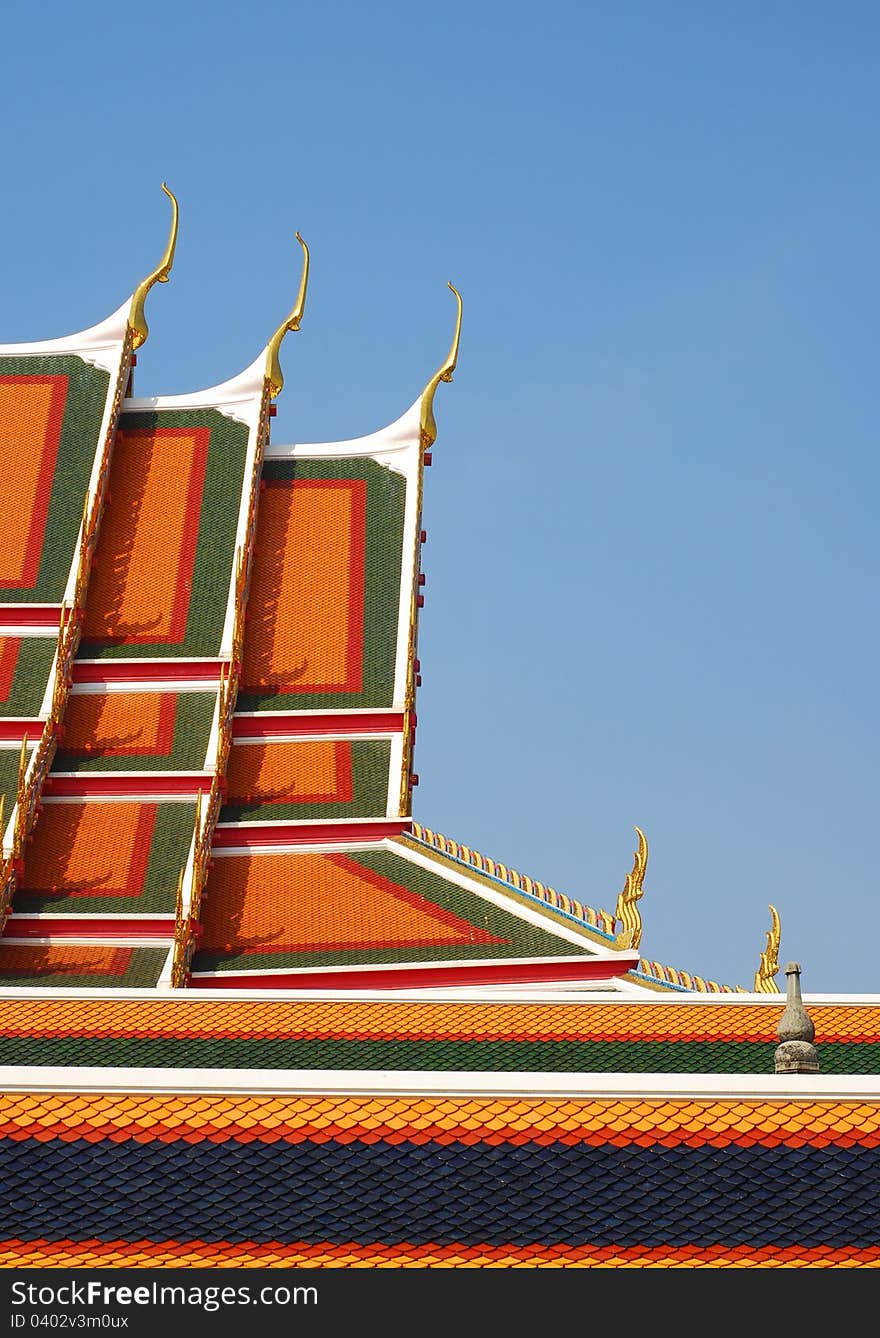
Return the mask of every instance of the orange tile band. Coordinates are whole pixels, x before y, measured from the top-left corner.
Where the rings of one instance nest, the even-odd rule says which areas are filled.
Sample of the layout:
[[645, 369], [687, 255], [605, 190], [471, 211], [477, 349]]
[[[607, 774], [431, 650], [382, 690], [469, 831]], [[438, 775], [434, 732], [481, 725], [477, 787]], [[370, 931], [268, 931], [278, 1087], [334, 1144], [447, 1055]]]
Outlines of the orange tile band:
[[[776, 1027], [785, 1004], [736, 1006], [671, 1004], [562, 1004], [472, 1003], [421, 1001], [338, 1001], [206, 1000], [191, 995], [184, 999], [90, 1000], [0, 999], [0, 1032], [9, 1035], [131, 1036], [158, 1037], [165, 1035], [222, 1038], [292, 1036], [389, 1039], [477, 1039], [617, 1041], [715, 1041], [776, 1043]], [[810, 1015], [823, 1042], [880, 1042], [880, 1009], [841, 1005], [810, 1005]], [[230, 860], [217, 859], [214, 870]]]
[[198, 1241], [179, 1242], [22, 1241], [0, 1241], [0, 1266], [24, 1268], [262, 1268], [390, 1268], [458, 1267], [473, 1268], [538, 1267], [624, 1268], [813, 1267], [839, 1268], [880, 1267], [880, 1248], [825, 1249], [731, 1246], [630, 1248], [553, 1245], [524, 1245], [519, 1247], [456, 1245], [374, 1245], [222, 1243]]
[[16, 1140], [57, 1138], [63, 1141], [109, 1138], [147, 1143], [155, 1141], [253, 1141], [326, 1142], [455, 1143], [691, 1147], [880, 1147], [880, 1107], [875, 1103], [722, 1099], [697, 1101], [678, 1099], [465, 1097], [450, 1095], [411, 1096], [125, 1095], [45, 1093], [0, 1093], [0, 1137]]
[[185, 639], [192, 585], [210, 434], [208, 428], [163, 428], [154, 430], [126, 431], [114, 447], [109, 480], [113, 504], [107, 508], [101, 527], [88, 594], [83, 633], [87, 640], [178, 644]]
[[83, 945], [7, 945], [0, 943], [0, 976], [14, 972], [32, 975], [96, 975], [123, 976], [128, 968], [133, 949]]
[[375, 874], [342, 855], [265, 853], [258, 856], [230, 856], [216, 859], [206, 887], [206, 903], [202, 911], [203, 936], [201, 946], [204, 950], [236, 950], [243, 953], [310, 952], [500, 942], [496, 937], [385, 878]]
[[352, 755], [350, 741], [317, 741], [303, 742], [239, 743], [232, 747], [227, 770], [228, 801], [232, 803], [308, 803], [351, 802], [353, 795]]
[[36, 826], [33, 841], [26, 855], [21, 891], [60, 894], [87, 898], [93, 896], [138, 896], [143, 890], [156, 816], [156, 804], [132, 802], [93, 802], [47, 803]]
[[366, 484], [363, 480], [269, 480], [260, 501], [258, 532], [248, 610], [249, 625], [245, 646], [242, 691], [285, 692], [360, 692], [363, 679], [363, 631], [365, 575]]
[[175, 693], [136, 692], [118, 693], [75, 694], [70, 697], [64, 718], [62, 747], [67, 752], [86, 756], [99, 753], [112, 756], [127, 755], [169, 756], [172, 752], [177, 697]]
[[0, 532], [4, 536], [0, 553], [0, 586], [27, 589], [37, 583], [68, 390], [68, 376], [20, 376], [0, 376], [0, 450], [4, 463], [3, 486], [0, 490]]

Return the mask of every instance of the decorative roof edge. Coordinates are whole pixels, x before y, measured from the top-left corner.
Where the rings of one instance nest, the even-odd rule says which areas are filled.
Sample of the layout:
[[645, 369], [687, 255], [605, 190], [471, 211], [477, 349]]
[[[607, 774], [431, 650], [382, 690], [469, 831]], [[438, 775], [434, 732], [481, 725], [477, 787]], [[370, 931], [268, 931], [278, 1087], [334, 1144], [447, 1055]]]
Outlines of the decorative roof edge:
[[[595, 909], [480, 853], [413, 820], [410, 838], [439, 851], [449, 859], [506, 884], [519, 892], [542, 901], [555, 910], [577, 921], [593, 936], [606, 942], [609, 948], [620, 947], [616, 932], [617, 918], [607, 911]], [[745, 993], [742, 987], [726, 985], [640, 957], [638, 967], [623, 978], [637, 980], [639, 984], [660, 988], [693, 991], [701, 993]], [[648, 852], [645, 847], [641, 871], [643, 875]], [[641, 843], [634, 862], [638, 867], [642, 850]]]
[[48, 355], [71, 355], [80, 357], [86, 363], [108, 372], [114, 378], [123, 352], [131, 336], [127, 321], [131, 303], [129, 298], [110, 315], [93, 327], [64, 336], [30, 342], [0, 344], [0, 357], [40, 357]]
[[245, 369], [226, 381], [197, 391], [158, 396], [127, 396], [122, 405], [123, 413], [189, 411], [193, 410], [212, 409], [250, 428], [256, 428], [260, 419], [265, 391], [263, 375], [263, 355], [261, 354]]
[[635, 829], [638, 839], [638, 845], [634, 855], [633, 868], [626, 876], [624, 886], [618, 896], [613, 919], [621, 923], [622, 929], [618, 937], [618, 947], [631, 946], [636, 948], [640, 945], [642, 933], [642, 920], [636, 904], [643, 895], [643, 886], [648, 860], [648, 843], [642, 830], [637, 825]]
[[145, 315], [145, 304], [147, 295], [155, 284], [168, 282], [172, 268], [178, 235], [179, 211], [177, 199], [168, 188], [166, 183], [162, 181], [162, 189], [171, 202], [172, 216], [169, 237], [162, 259], [159, 264], [138, 286], [133, 295], [129, 309], [128, 324], [132, 339], [132, 348], [136, 350], [144, 343], [147, 338], [149, 331]]
[[759, 966], [755, 973], [753, 988], [755, 992], [780, 993], [775, 978], [779, 970], [778, 954], [781, 936], [780, 917], [775, 907], [771, 903], [768, 907], [771, 914], [771, 927], [766, 936], [766, 946], [759, 958]]
[[[414, 402], [398, 417], [372, 432], [357, 437], [320, 442], [267, 443], [266, 459], [370, 457], [393, 468], [401, 469], [393, 457], [397, 454], [417, 448], [427, 449], [436, 441], [437, 430], [433, 412], [434, 394], [441, 381], [451, 382], [457, 363], [462, 317], [462, 300], [457, 288], [447, 283], [458, 303], [455, 331], [447, 357]], [[285, 322], [273, 338], [278, 339], [291, 326]]]
[[459, 291], [448, 281], [448, 286], [456, 298], [457, 304], [456, 324], [449, 352], [446, 358], [432, 378], [427, 382], [420, 399], [420, 435], [423, 448], [428, 449], [436, 441], [437, 429], [433, 411], [433, 403], [436, 390], [441, 381], [452, 382], [458, 356], [462, 316], [462, 301]]
[[137, 286], [132, 296], [110, 315], [96, 325], [70, 335], [19, 344], [0, 344], [0, 356], [38, 356], [67, 353], [77, 354], [94, 365], [113, 372], [116, 360], [108, 360], [106, 351], [123, 341], [129, 353], [139, 348], [147, 338], [149, 331], [145, 315], [145, 302], [150, 291], [157, 282], [167, 282], [172, 268], [178, 233], [179, 211], [177, 199], [163, 181], [162, 189], [171, 201], [172, 215], [169, 238], [160, 264]]
[[405, 452], [415, 453], [419, 445], [419, 412], [420, 400], [416, 400], [407, 410], [396, 419], [371, 433], [354, 438], [323, 442], [267, 443], [265, 455], [266, 460], [371, 458], [401, 472], [406, 472], [406, 467], [395, 458]]
[[606, 911], [596, 910], [516, 870], [413, 820], [411, 837], [439, 851], [451, 859], [538, 899], [557, 910], [582, 923], [607, 942], [609, 948], [615, 948], [615, 917]]
[[298, 231], [294, 234], [303, 251], [303, 262], [299, 289], [296, 301], [290, 313], [279, 326], [267, 344], [265, 358], [265, 378], [269, 399], [275, 399], [283, 388], [284, 379], [280, 364], [279, 355], [280, 345], [287, 332], [298, 332], [304, 310], [309, 276], [309, 248]]
[[123, 407], [126, 412], [143, 412], [185, 410], [212, 408], [251, 428], [259, 427], [268, 411], [268, 402], [277, 397], [283, 385], [283, 377], [278, 359], [278, 349], [287, 330], [298, 330], [304, 309], [309, 266], [307, 245], [296, 233], [305, 253], [298, 297], [293, 309], [278, 328], [265, 347], [247, 367], [224, 382], [195, 391], [157, 396], [127, 398]]

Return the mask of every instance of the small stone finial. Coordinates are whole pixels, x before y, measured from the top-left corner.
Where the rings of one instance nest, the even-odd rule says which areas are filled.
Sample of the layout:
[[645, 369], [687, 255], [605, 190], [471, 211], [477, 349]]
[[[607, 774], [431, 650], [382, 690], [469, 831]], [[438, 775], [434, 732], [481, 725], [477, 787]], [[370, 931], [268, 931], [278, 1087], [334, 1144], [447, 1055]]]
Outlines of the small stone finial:
[[794, 961], [786, 964], [786, 1005], [778, 1023], [777, 1032], [780, 1042], [775, 1052], [775, 1073], [819, 1073], [818, 1051], [814, 1044], [815, 1028], [802, 1001], [800, 987], [800, 965]]

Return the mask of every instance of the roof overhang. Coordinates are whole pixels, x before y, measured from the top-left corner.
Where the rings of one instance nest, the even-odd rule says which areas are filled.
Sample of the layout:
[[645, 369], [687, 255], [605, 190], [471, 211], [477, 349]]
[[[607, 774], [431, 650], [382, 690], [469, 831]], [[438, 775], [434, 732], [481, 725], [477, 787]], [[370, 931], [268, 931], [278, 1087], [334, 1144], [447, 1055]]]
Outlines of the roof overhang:
[[374, 989], [426, 989], [447, 987], [533, 985], [550, 986], [567, 983], [607, 983], [633, 969], [638, 961], [638, 952], [622, 952], [591, 956], [515, 959], [473, 960], [460, 962], [366, 965], [351, 967], [329, 967], [268, 971], [229, 971], [192, 974], [189, 988], [276, 989], [322, 988], [351, 990]]

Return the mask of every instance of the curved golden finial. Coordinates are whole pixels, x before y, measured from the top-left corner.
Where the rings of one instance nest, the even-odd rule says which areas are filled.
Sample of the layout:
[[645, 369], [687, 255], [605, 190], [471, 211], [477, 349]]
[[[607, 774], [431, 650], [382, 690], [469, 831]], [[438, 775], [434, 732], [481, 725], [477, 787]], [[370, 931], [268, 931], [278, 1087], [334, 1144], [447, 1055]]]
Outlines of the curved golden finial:
[[132, 335], [132, 348], [137, 349], [144, 343], [148, 334], [148, 327], [145, 316], [145, 302], [150, 289], [158, 282], [167, 282], [172, 268], [177, 240], [179, 212], [176, 198], [163, 181], [162, 189], [171, 201], [172, 217], [169, 239], [162, 260], [155, 270], [137, 287], [132, 299], [128, 322]]
[[634, 854], [633, 868], [626, 876], [624, 886], [618, 896], [615, 912], [615, 919], [620, 921], [623, 927], [621, 932], [616, 937], [614, 945], [620, 949], [639, 947], [642, 933], [641, 917], [636, 904], [643, 894], [643, 885], [648, 859], [648, 846], [644, 834], [640, 828], [634, 827], [638, 837], [638, 847]]
[[309, 249], [298, 231], [295, 235], [303, 250], [303, 264], [299, 290], [295, 305], [289, 315], [281, 324], [271, 338], [267, 346], [265, 376], [271, 400], [276, 398], [283, 386], [284, 380], [280, 365], [279, 354], [281, 342], [288, 331], [295, 332], [299, 330], [305, 304], [309, 271]]
[[451, 382], [457, 362], [460, 338], [462, 311], [462, 301], [458, 290], [448, 281], [448, 286], [457, 300], [457, 314], [455, 330], [449, 352], [444, 362], [422, 391], [421, 401], [420, 436], [423, 449], [429, 448], [436, 441], [437, 430], [433, 412], [433, 402], [436, 389], [441, 381]]
[[759, 967], [755, 974], [754, 981], [754, 992], [779, 993], [778, 987], [775, 983], [774, 978], [779, 969], [778, 953], [781, 937], [779, 916], [775, 906], [768, 905], [771, 915], [771, 927], [766, 936], [766, 950], [760, 954]]

